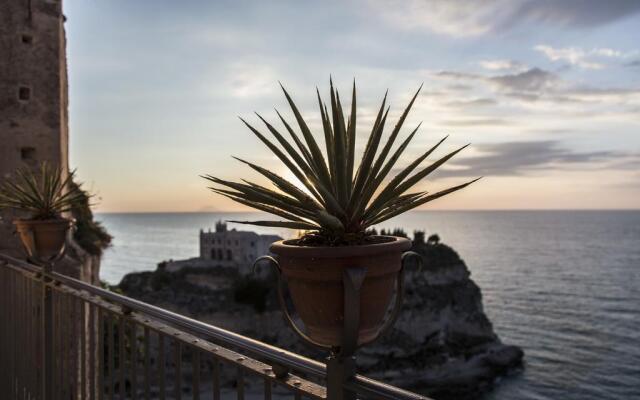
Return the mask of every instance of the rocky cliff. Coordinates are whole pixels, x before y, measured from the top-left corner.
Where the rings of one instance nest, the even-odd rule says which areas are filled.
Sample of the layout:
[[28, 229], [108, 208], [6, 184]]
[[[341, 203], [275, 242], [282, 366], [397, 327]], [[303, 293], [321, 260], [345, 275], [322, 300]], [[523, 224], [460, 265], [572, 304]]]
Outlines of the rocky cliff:
[[[409, 267], [405, 279], [405, 301], [403, 311], [392, 331], [375, 343], [358, 351], [359, 371], [371, 376], [399, 386], [419, 391], [437, 398], [455, 398], [474, 397], [492, 386], [496, 379], [521, 365], [523, 353], [519, 347], [502, 344], [483, 310], [481, 290], [470, 278], [470, 273], [464, 262], [453, 249], [435, 240], [425, 242], [421, 236], [414, 238], [413, 250], [423, 255], [423, 268]], [[161, 265], [156, 271], [128, 274], [118, 286], [127, 295], [269, 343], [318, 358], [323, 355], [305, 348], [286, 326], [278, 308], [273, 290], [272, 278], [257, 279], [238, 276], [235, 270], [218, 268], [206, 270], [186, 267], [176, 272], [166, 272]]]

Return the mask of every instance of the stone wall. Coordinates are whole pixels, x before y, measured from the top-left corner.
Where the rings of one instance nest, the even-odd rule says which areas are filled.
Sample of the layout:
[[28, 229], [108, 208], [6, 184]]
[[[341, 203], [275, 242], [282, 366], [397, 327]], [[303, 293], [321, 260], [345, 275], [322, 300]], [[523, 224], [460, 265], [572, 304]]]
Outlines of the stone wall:
[[[68, 103], [66, 43], [61, 1], [51, 0], [1, 0], [0, 5], [0, 179], [9, 176], [19, 167], [34, 166], [45, 160], [61, 167], [68, 173]], [[0, 216], [0, 249], [17, 249], [20, 245], [13, 233], [12, 219], [14, 215], [5, 211]]]

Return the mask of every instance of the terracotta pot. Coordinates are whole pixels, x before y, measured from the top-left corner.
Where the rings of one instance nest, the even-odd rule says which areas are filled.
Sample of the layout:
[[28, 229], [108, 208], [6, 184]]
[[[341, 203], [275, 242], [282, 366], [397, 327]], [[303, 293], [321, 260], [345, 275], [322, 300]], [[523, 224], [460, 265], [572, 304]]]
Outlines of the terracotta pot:
[[286, 278], [294, 306], [305, 326], [306, 334], [315, 341], [326, 346], [339, 346], [342, 332], [344, 315], [343, 272], [347, 267], [363, 267], [367, 270], [365, 278], [360, 290], [360, 321], [358, 343], [363, 344], [375, 339], [384, 323], [385, 314], [393, 295], [401, 265], [401, 254], [411, 247], [411, 242], [406, 238], [387, 237], [390, 241], [378, 244], [337, 247], [313, 247], [292, 245], [292, 241], [277, 241], [269, 248], [276, 256], [282, 273]]
[[29, 256], [38, 261], [49, 261], [61, 254], [64, 248], [68, 231], [72, 225], [72, 220], [61, 218], [60, 219], [44, 220], [25, 220], [19, 219], [14, 221], [22, 242]]

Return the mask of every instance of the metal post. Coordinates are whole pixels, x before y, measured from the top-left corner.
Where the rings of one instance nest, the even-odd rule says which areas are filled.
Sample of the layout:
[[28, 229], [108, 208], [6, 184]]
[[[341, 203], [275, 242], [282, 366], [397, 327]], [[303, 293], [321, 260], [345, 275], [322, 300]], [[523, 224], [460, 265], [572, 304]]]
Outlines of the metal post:
[[48, 262], [43, 264], [43, 271], [42, 280], [43, 286], [42, 307], [43, 311], [42, 316], [42, 330], [43, 350], [42, 354], [43, 376], [43, 382], [42, 383], [44, 400], [53, 400], [53, 391], [54, 387], [53, 385], [54, 359], [53, 348], [54, 344], [53, 325], [53, 309], [52, 288], [48, 285], [51, 281], [50, 275], [53, 269], [53, 262]]
[[331, 400], [355, 400], [357, 394], [344, 388], [344, 383], [354, 377], [356, 373], [356, 365], [354, 353], [357, 348], [359, 332], [360, 318], [360, 289], [367, 273], [367, 268], [348, 268], [344, 270], [343, 279], [344, 309], [343, 328], [341, 342], [341, 347], [332, 351], [330, 356], [327, 360], [327, 397]]
[[338, 355], [340, 354], [333, 353], [327, 360], [326, 364], [327, 366], [327, 399], [332, 400], [356, 400], [356, 395], [354, 392], [348, 391], [344, 388], [344, 383], [355, 375], [356, 369], [355, 356], [345, 357]]

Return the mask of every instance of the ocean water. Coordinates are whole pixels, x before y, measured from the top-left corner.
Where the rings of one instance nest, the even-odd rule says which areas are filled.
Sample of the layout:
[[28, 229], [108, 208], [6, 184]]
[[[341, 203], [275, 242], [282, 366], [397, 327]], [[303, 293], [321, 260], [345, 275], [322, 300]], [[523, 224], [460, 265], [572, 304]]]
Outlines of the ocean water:
[[[525, 365], [522, 372], [502, 379], [494, 390], [484, 396], [486, 400], [527, 399], [573, 399], [577, 400], [640, 399], [640, 211], [506, 211], [432, 212], [410, 212], [380, 226], [386, 228], [401, 227], [410, 232], [416, 229], [438, 234], [443, 242], [453, 247], [466, 262], [475, 281], [482, 289], [485, 311], [504, 342], [521, 346], [525, 351]], [[113, 247], [105, 253], [101, 275], [107, 282], [116, 283], [128, 272], [154, 269], [158, 261], [196, 256], [198, 252], [198, 230], [212, 227], [217, 219], [252, 219], [256, 214], [219, 214], [209, 213], [169, 214], [97, 214], [114, 238]], [[253, 229], [257, 231], [288, 235], [286, 230]]]

